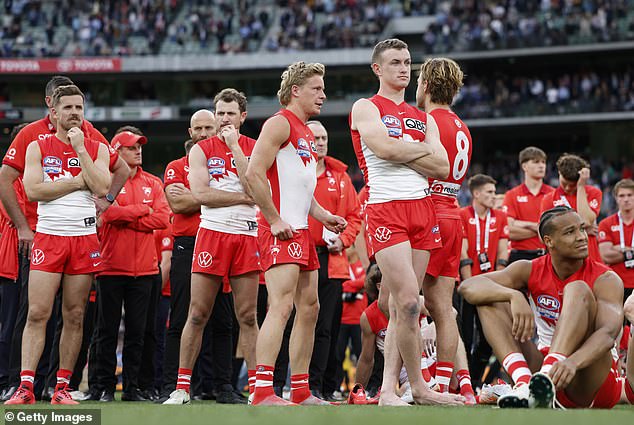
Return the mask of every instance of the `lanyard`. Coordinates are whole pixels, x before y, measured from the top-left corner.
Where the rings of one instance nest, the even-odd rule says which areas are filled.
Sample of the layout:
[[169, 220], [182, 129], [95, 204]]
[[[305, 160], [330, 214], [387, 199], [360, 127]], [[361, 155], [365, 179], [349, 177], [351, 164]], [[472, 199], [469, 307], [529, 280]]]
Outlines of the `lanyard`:
[[[480, 219], [474, 207], [474, 213], [476, 229], [476, 251], [479, 255], [481, 251], [480, 246], [481, 234], [480, 223]], [[489, 244], [490, 222], [491, 213], [489, 208], [487, 214], [485, 224], [484, 247], [484, 251], [488, 251]]]
[[[625, 249], [624, 232], [624, 227], [622, 218], [620, 212], [618, 212], [619, 227], [620, 245], [621, 249], [623, 250]], [[632, 242], [630, 246], [630, 247], [634, 247], [634, 231], [632, 237]]]

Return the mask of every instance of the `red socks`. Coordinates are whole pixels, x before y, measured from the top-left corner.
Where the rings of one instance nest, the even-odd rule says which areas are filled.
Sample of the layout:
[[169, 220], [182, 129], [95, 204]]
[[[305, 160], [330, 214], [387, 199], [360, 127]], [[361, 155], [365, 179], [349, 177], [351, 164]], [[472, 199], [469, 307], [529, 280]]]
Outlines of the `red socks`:
[[72, 371], [64, 369], [59, 369], [57, 373], [57, 378], [56, 382], [55, 391], [66, 389], [70, 381], [70, 379], [72, 375]]
[[502, 365], [507, 372], [511, 377], [516, 386], [523, 384], [528, 384], [530, 380], [531, 376], [531, 372], [523, 354], [516, 352], [514, 352], [507, 355], [503, 360]]
[[191, 381], [192, 369], [180, 368], [178, 370], [178, 375], [176, 388], [177, 390], [181, 389], [187, 391], [185, 392], [190, 393], [190, 389]]
[[439, 386], [439, 392], [445, 393], [448, 392], [449, 388], [450, 381], [453, 371], [454, 364], [451, 362], [437, 362], [436, 369], [436, 380]]
[[34, 378], [35, 374], [34, 371], [28, 370], [23, 370], [20, 374], [21, 383], [20, 385], [31, 392], [33, 392], [34, 386]]
[[249, 395], [253, 394], [255, 389], [256, 381], [256, 371], [254, 370], [248, 370], [248, 381]]
[[302, 402], [311, 396], [309, 385], [309, 374], [298, 374], [294, 375], [291, 375], [291, 402], [298, 404]]
[[260, 401], [270, 396], [274, 396], [273, 383], [274, 366], [257, 365], [255, 373], [256, 380], [255, 381], [253, 404], [256, 404]]

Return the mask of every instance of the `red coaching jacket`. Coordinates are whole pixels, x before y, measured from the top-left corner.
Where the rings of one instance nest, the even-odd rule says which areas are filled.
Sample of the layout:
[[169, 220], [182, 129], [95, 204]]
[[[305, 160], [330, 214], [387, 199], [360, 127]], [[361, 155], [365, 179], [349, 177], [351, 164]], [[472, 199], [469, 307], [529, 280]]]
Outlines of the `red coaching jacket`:
[[[345, 249], [353, 244], [360, 229], [361, 222], [360, 213], [360, 206], [355, 188], [346, 172], [348, 167], [342, 162], [326, 155], [325, 159], [326, 171], [317, 177], [317, 182], [314, 194], [315, 198], [323, 208], [346, 219], [348, 224], [344, 232], [339, 235]], [[331, 279], [350, 279], [349, 265], [345, 251], [338, 253], [331, 253], [328, 262], [328, 274]], [[309, 215], [308, 221], [310, 234], [317, 246], [326, 246], [323, 236], [324, 225]]]
[[99, 232], [103, 270], [99, 275], [114, 275], [139, 276], [158, 274], [158, 258], [156, 250], [153, 230], [163, 229], [168, 226], [170, 210], [162, 188], [162, 182], [156, 177], [144, 171], [139, 167], [135, 176], [128, 179], [117, 198], [115, 203], [100, 215], [101, 225]]

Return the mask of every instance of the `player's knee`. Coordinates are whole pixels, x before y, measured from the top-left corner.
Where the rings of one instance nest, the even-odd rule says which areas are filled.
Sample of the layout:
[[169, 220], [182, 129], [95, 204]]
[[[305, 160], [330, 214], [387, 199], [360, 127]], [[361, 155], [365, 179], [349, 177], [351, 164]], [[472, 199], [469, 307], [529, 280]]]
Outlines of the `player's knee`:
[[241, 328], [251, 328], [255, 326], [257, 322], [256, 315], [256, 311], [252, 308], [242, 307], [238, 309], [237, 314], [238, 321]]
[[50, 313], [47, 309], [37, 306], [30, 306], [28, 311], [27, 320], [29, 322], [32, 324], [39, 324], [48, 320]]
[[574, 304], [577, 305], [582, 302], [584, 306], [590, 306], [597, 302], [591, 288], [583, 281], [579, 280], [570, 283], [565, 286], [564, 291], [564, 299], [568, 298], [574, 300]]
[[293, 302], [292, 298], [288, 297], [289, 298], [283, 298], [270, 303], [269, 310], [268, 314], [276, 314], [280, 316], [285, 322], [290, 318], [293, 308]]
[[419, 302], [418, 297], [408, 297], [407, 299], [403, 300], [399, 303], [400, 305], [398, 309], [399, 317], [400, 319], [401, 315], [404, 315], [404, 318], [410, 319], [414, 318], [418, 320], [420, 313], [420, 306]]
[[84, 310], [80, 305], [76, 307], [72, 307], [64, 310], [63, 315], [63, 322], [64, 326], [75, 328], [80, 328], [83, 326]]
[[317, 320], [317, 318], [319, 313], [320, 305], [318, 300], [316, 296], [315, 298], [303, 303], [302, 305], [297, 307], [298, 311], [300, 311], [303, 317], [313, 320]]
[[201, 308], [196, 306], [192, 306], [189, 313], [188, 320], [190, 324], [196, 327], [204, 327], [208, 320], [210, 313]]

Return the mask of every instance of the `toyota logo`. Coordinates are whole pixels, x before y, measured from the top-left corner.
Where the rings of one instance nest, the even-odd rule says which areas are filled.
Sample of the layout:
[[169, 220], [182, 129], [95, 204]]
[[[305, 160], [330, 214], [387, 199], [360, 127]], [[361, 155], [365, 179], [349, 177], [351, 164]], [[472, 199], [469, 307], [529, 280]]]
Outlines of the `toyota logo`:
[[375, 235], [376, 240], [383, 243], [387, 242], [390, 238], [392, 233], [387, 227], [381, 226], [383, 227], [378, 227], [375, 231]]
[[41, 264], [44, 260], [45, 256], [44, 252], [40, 249], [36, 249], [32, 251], [32, 253], [31, 260], [33, 265], [37, 265]]
[[211, 266], [213, 260], [212, 255], [208, 252], [204, 251], [204, 252], [199, 253], [197, 261], [198, 261], [198, 265], [203, 268], [207, 268], [207, 267]]
[[292, 258], [299, 259], [302, 257], [302, 248], [300, 244], [296, 242], [292, 242], [288, 247], [288, 253]]

